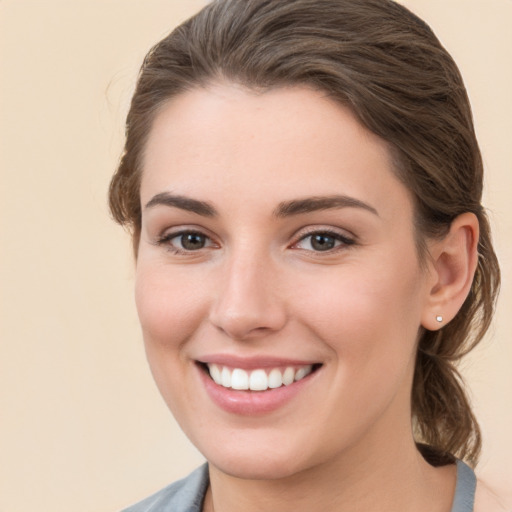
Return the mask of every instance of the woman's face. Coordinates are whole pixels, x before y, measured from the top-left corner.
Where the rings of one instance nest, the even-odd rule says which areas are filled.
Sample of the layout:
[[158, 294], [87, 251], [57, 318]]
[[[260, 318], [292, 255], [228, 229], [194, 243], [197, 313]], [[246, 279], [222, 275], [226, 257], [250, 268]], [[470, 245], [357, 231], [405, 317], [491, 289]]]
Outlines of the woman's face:
[[142, 227], [136, 274], [136, 298], [149, 364], [162, 395], [186, 434], [216, 469], [245, 478], [282, 478], [319, 465], [367, 458], [380, 446], [392, 448], [411, 442], [410, 395], [417, 337], [432, 282], [428, 274], [420, 267], [415, 246], [412, 203], [406, 188], [395, 178], [387, 145], [360, 125], [351, 112], [309, 88], [284, 88], [258, 93], [227, 84], [187, 92], [167, 103], [155, 120], [146, 148], [141, 189]]

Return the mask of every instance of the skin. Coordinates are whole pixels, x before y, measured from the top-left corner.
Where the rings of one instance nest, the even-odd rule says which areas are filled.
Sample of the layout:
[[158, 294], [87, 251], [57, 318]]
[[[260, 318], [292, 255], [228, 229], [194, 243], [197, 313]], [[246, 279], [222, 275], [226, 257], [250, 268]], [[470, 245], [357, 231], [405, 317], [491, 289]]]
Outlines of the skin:
[[[444, 241], [430, 242], [427, 266], [420, 264], [414, 239], [413, 203], [408, 191], [395, 177], [387, 144], [364, 128], [349, 111], [313, 89], [298, 87], [257, 93], [226, 83], [187, 92], [167, 102], [156, 118], [146, 148], [141, 188], [142, 226], [136, 271], [136, 300], [149, 363], [162, 396], [187, 435], [209, 461], [211, 483], [204, 510], [281, 510], [450, 511], [455, 483], [455, 467], [432, 468], [416, 451], [411, 429], [410, 394], [419, 329], [440, 327], [434, 317], [442, 313], [445, 322], [455, 315], [466, 296], [476, 264], [477, 223], [469, 213], [457, 218]], [[294, 398], [278, 409], [263, 415], [238, 415], [221, 410], [206, 393], [197, 362], [209, 354], [292, 358], [322, 364]], [[283, 214], [283, 202], [343, 195], [345, 203], [333, 207]], [[311, 232], [333, 235], [334, 247], [324, 252], [311, 246]], [[184, 251], [180, 232], [198, 232], [205, 247]]]

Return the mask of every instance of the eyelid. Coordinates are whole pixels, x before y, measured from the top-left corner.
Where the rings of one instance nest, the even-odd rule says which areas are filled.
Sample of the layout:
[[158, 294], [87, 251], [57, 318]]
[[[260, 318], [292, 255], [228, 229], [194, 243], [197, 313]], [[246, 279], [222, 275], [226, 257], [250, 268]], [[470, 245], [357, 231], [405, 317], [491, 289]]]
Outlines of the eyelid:
[[[173, 228], [168, 228], [162, 231], [156, 238], [153, 245], [161, 246], [165, 246], [169, 251], [179, 255], [181, 254], [186, 255], [190, 255], [202, 252], [206, 249], [208, 250], [220, 246], [215, 241], [213, 237], [206, 232], [201, 228], [193, 226], [180, 226]], [[187, 234], [199, 235], [205, 238], [207, 242], [206, 246], [195, 250], [189, 250], [171, 245], [171, 240]]]
[[215, 235], [209, 230], [201, 225], [193, 224], [179, 224], [173, 225], [167, 224], [166, 226], [158, 230], [159, 231], [155, 230], [155, 239], [158, 240], [171, 237], [178, 236], [182, 234], [190, 233], [199, 234], [211, 239], [215, 239]]
[[[215, 237], [211, 235], [208, 231], [201, 227], [192, 225], [188, 226], [183, 226], [169, 227], [163, 230], [156, 237], [153, 244], [159, 246], [167, 246], [167, 249], [178, 254], [189, 254], [198, 253], [206, 249], [218, 248], [219, 244], [215, 241]], [[308, 226], [301, 229], [293, 236], [293, 242], [288, 246], [291, 248], [301, 249], [297, 246], [300, 242], [311, 236], [318, 234], [332, 237], [340, 243], [332, 249], [328, 249], [324, 251], [316, 251], [312, 249], [302, 249], [303, 251], [328, 254], [340, 249], [345, 249], [357, 243], [357, 237], [353, 234], [344, 229], [321, 225], [319, 226]], [[193, 234], [205, 237], [206, 241], [205, 247], [194, 250], [180, 249], [169, 242], [173, 239], [187, 234]]]

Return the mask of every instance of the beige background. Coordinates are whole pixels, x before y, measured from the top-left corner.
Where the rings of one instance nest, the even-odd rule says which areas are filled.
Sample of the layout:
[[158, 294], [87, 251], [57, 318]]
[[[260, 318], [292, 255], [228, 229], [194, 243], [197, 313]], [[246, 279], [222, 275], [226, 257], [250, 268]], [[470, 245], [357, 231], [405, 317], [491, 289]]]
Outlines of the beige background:
[[[0, 222], [1, 226], [0, 481], [0, 512], [104, 512], [117, 510], [185, 474], [201, 461], [201, 457], [182, 435], [158, 395], [147, 370], [132, 297], [133, 271], [128, 237], [108, 219], [105, 193], [122, 145], [123, 121], [139, 64], [148, 48], [178, 23], [206, 2], [193, 0], [0, 0], [0, 151], [1, 179]], [[475, 117], [487, 169], [486, 203], [492, 212], [496, 243], [503, 269], [503, 292], [493, 334], [464, 366], [485, 437], [485, 447], [479, 472], [507, 490], [512, 486], [512, 342], [512, 208], [511, 204], [512, 178], [512, 0], [411, 0], [404, 2], [430, 22], [462, 68], [474, 107]]]

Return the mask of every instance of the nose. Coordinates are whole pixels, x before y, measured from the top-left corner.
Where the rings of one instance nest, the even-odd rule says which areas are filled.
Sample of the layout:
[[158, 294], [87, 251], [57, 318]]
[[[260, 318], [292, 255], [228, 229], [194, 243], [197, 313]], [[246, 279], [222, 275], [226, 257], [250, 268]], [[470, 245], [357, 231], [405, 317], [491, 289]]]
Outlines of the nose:
[[231, 338], [237, 340], [248, 340], [263, 337], [282, 329], [287, 320], [285, 302], [280, 290], [279, 269], [271, 263], [270, 258], [259, 257], [255, 254], [232, 256], [231, 260], [227, 262], [221, 275], [222, 280], [211, 308], [210, 315], [210, 320], [214, 326]]

